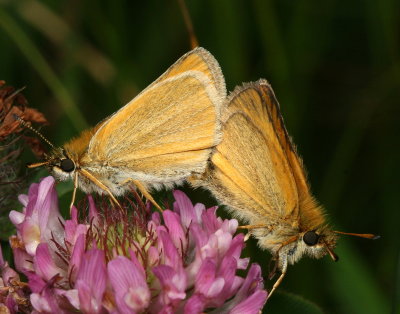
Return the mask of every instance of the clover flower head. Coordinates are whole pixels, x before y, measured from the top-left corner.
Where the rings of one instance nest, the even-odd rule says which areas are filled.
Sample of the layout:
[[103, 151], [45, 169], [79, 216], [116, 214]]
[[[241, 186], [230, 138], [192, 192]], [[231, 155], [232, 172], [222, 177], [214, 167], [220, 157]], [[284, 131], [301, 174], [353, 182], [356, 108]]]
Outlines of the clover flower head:
[[[219, 313], [258, 313], [266, 301], [267, 293], [263, 288], [260, 266], [256, 264], [249, 265], [249, 259], [240, 257], [244, 244], [243, 234], [235, 234], [238, 224], [235, 219], [222, 219], [216, 216], [216, 207], [206, 209], [202, 203], [194, 205], [182, 191], [173, 191], [175, 201], [172, 208], [159, 213], [152, 213], [147, 205], [142, 203], [139, 197], [127, 201], [131, 210], [110, 208], [105, 202], [96, 203], [89, 195], [89, 213], [86, 219], [78, 219], [78, 210], [74, 207], [71, 213], [71, 218], [66, 220], [60, 215], [54, 179], [48, 176], [30, 187], [28, 195], [21, 195], [19, 199], [24, 207], [22, 212], [12, 211], [10, 217], [18, 232], [11, 240], [16, 269], [29, 279], [20, 296], [26, 299], [29, 294], [30, 307], [37, 313], [80, 313], [200, 313], [205, 311]], [[18, 307], [18, 303], [4, 300], [0, 299], [2, 305]], [[248, 269], [246, 277], [239, 276], [236, 271]], [[7, 270], [18, 282], [19, 278], [16, 272]], [[8, 265], [1, 259], [2, 270]]]

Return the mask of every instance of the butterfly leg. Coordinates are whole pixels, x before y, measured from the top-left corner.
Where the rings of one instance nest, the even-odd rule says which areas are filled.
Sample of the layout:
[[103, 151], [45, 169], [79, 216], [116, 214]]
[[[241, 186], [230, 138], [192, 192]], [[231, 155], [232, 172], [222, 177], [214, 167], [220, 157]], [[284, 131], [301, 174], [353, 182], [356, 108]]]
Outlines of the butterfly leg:
[[[271, 280], [275, 276], [277, 269], [278, 271], [279, 265], [279, 258], [272, 258], [270, 261], [269, 266], [269, 270], [268, 279]], [[270, 266], [273, 264], [273, 267]]]
[[84, 169], [80, 169], [79, 172], [81, 174], [92, 182], [109, 195], [111, 200], [117, 207], [122, 208], [122, 207], [118, 201], [112, 193], [109, 188], [100, 181], [93, 175], [88, 171]]
[[74, 187], [71, 201], [70, 206], [70, 213], [71, 215], [72, 207], [74, 204], [76, 196], [76, 192], [78, 187], [78, 173], [76, 170], [74, 178]]
[[[270, 226], [263, 224], [258, 224], [256, 225], [248, 225], [238, 226], [237, 230], [238, 229], [244, 229], [248, 231], [252, 230], [253, 229], [262, 228], [266, 228], [270, 230], [271, 229]], [[252, 233], [248, 232], [245, 237], [244, 240], [245, 242], [250, 238], [251, 234]]]
[[[276, 272], [276, 269], [279, 268], [281, 269], [281, 274], [280, 276], [274, 284], [268, 296], [268, 299], [276, 289], [279, 286], [283, 279], [286, 273], [288, 264], [287, 258], [287, 254], [285, 254], [281, 256], [279, 253], [281, 249], [285, 246], [298, 240], [298, 235], [296, 235], [283, 242], [278, 249], [275, 254], [276, 254], [275, 263], [274, 267], [272, 271], [269, 275], [269, 279], [273, 278]], [[282, 261], [280, 265], [280, 263], [281, 259]]]
[[122, 184], [125, 184], [129, 182], [132, 182], [145, 197], [161, 212], [163, 212], [163, 210], [154, 199], [148, 191], [147, 189], [140, 181], [136, 180], [130, 178], [130, 179], [125, 180]]
[[285, 275], [286, 275], [288, 263], [287, 258], [287, 256], [284, 256], [284, 258], [282, 262], [281, 269], [281, 274], [280, 276], [274, 284], [269, 294], [268, 295], [268, 299], [270, 298], [273, 293], [281, 283]]
[[268, 228], [268, 225], [264, 224], [257, 224], [255, 225], [248, 225], [238, 226], [237, 230], [238, 229], [243, 229], [250, 230], [260, 228]]

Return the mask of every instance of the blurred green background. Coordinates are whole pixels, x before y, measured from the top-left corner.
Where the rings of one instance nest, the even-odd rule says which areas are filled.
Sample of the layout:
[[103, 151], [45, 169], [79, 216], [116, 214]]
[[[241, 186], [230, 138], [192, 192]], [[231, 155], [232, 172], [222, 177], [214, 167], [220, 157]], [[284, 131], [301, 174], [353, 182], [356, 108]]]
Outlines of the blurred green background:
[[[400, 4], [399, 0], [299, 1], [280, 0], [272, 1], [188, 0], [187, 3], [200, 44], [211, 52], [220, 62], [229, 90], [242, 83], [263, 77], [270, 81], [280, 102], [287, 127], [303, 157], [315, 196], [326, 207], [329, 219], [339, 231], [380, 234], [382, 239], [374, 241], [342, 236], [336, 251], [341, 260], [335, 264], [327, 257], [320, 260], [305, 258], [291, 268], [279, 290], [289, 292], [278, 294], [266, 305], [265, 313], [400, 313], [400, 282], [399, 235], [400, 209], [399, 204], [400, 118]], [[0, 0], [0, 78], [17, 87], [26, 86], [24, 93], [31, 106], [42, 111], [52, 124], [41, 131], [53, 142], [59, 145], [118, 109], [149, 84], [190, 48], [189, 39], [177, 1], [70, 1]], [[266, 278], [269, 254], [256, 251], [255, 243], [250, 241], [247, 249], [252, 259], [263, 265]], [[292, 293], [311, 302], [308, 307], [289, 302]], [[206, 193], [198, 192], [193, 198], [211, 205], [215, 203]]]

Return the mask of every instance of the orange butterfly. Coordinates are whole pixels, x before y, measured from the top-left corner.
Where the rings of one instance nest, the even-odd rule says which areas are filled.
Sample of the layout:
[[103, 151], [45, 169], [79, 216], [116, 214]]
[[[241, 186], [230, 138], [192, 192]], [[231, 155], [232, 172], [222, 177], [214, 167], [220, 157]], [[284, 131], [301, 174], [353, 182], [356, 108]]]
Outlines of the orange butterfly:
[[223, 76], [217, 61], [208, 51], [202, 48], [196, 48], [183, 56], [160, 77], [125, 106], [90, 130], [86, 130], [78, 137], [68, 142], [60, 148], [54, 148], [46, 161], [30, 165], [30, 167], [47, 166], [55, 177], [60, 180], [72, 179], [74, 183], [73, 203], [77, 187], [88, 193], [95, 192], [102, 194], [107, 193], [114, 202], [118, 204], [115, 196], [122, 195], [134, 185], [150, 200], [158, 207], [148, 191], [150, 187], [172, 186], [176, 183], [180, 183], [190, 175], [204, 172], [211, 150], [217, 143], [220, 136], [220, 112], [222, 104], [226, 97], [226, 90]]
[[[191, 181], [194, 186], [207, 187], [222, 203], [227, 205], [231, 213], [250, 224], [242, 227], [248, 229], [253, 236], [257, 238], [260, 247], [268, 250], [273, 254], [281, 274], [271, 290], [270, 296], [281, 282], [287, 270], [287, 266], [296, 262], [304, 255], [320, 258], [328, 253], [336, 261], [337, 257], [333, 251], [336, 243], [338, 233], [349, 234], [331, 230], [326, 223], [322, 207], [316, 201], [310, 192], [302, 162], [285, 128], [278, 104], [271, 86], [264, 79], [235, 89], [228, 98], [226, 111], [223, 115], [222, 140], [216, 147], [209, 166], [202, 176], [192, 177]], [[350, 234], [367, 238], [377, 238], [371, 234]]]

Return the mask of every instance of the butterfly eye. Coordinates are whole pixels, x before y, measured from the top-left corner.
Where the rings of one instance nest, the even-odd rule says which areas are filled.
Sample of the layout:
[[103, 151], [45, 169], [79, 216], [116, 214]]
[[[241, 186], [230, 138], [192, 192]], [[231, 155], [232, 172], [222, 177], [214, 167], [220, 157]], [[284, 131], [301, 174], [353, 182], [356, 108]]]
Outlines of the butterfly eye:
[[75, 169], [75, 165], [73, 161], [71, 159], [67, 158], [62, 160], [61, 159], [60, 167], [63, 171], [67, 172], [71, 172]]
[[312, 231], [307, 231], [303, 236], [303, 241], [309, 246], [313, 246], [318, 243], [319, 236], [316, 232]]

